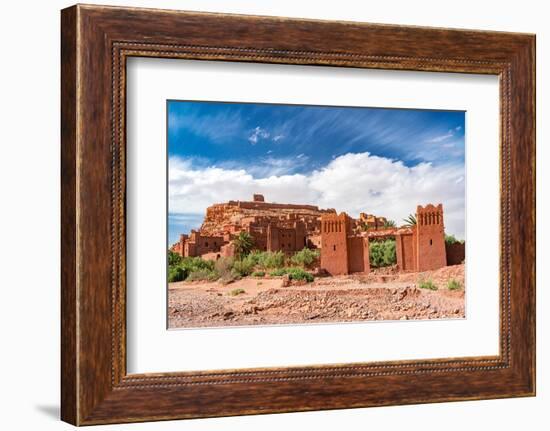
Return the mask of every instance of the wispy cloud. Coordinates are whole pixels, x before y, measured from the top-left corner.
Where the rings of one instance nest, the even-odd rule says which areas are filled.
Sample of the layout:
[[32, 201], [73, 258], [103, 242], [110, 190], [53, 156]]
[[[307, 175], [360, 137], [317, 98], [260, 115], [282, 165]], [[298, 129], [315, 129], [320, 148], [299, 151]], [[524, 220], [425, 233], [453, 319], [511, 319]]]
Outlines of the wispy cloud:
[[267, 139], [270, 137], [270, 133], [265, 129], [261, 128], [260, 126], [256, 126], [248, 137], [248, 141], [253, 145], [255, 145], [259, 140], [263, 139]]
[[279, 158], [270, 156], [261, 158], [253, 165], [247, 168], [247, 171], [252, 174], [256, 178], [267, 178], [275, 176], [294, 174], [308, 163], [309, 158], [303, 154], [297, 157], [285, 157]]
[[[169, 105], [170, 112], [175, 114], [169, 117], [170, 152], [183, 156], [207, 156], [214, 162], [226, 159], [240, 159], [252, 163], [271, 149], [285, 156], [295, 156], [301, 153], [308, 155], [315, 164], [326, 164], [333, 154], [340, 155], [350, 152], [365, 152], [402, 160], [409, 166], [424, 160], [439, 163], [449, 163], [453, 155], [440, 145], [454, 140], [458, 146], [463, 145], [464, 112], [419, 110], [282, 105], [194, 102], [179, 102]], [[454, 161], [463, 161], [463, 157], [459, 154]], [[195, 139], [194, 136], [204, 136], [204, 139]]]
[[425, 142], [430, 143], [440, 143], [456, 137], [458, 132], [462, 131], [462, 126], [456, 126], [455, 128], [449, 129], [447, 133], [435, 136], [431, 138], [426, 140]]
[[454, 135], [455, 134], [451, 131], [450, 131], [447, 133], [442, 135], [436, 136], [430, 139], [427, 139], [426, 142], [429, 143], [439, 143], [453, 137]]

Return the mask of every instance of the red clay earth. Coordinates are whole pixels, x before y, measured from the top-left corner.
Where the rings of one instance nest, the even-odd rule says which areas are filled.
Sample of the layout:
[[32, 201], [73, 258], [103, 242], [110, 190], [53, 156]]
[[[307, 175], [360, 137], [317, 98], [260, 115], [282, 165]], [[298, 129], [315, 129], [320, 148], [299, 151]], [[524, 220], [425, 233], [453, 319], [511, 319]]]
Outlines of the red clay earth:
[[[388, 320], [453, 319], [465, 317], [465, 289], [451, 290], [447, 289], [447, 282], [452, 279], [459, 281], [464, 287], [464, 264], [444, 267], [437, 270], [420, 273], [398, 273], [394, 268], [385, 268], [366, 274], [316, 278], [313, 283], [296, 283], [282, 277], [245, 278], [226, 285], [215, 282], [178, 282], [169, 284], [169, 328], [178, 328], [259, 325]], [[438, 289], [433, 290], [419, 288], [419, 280], [431, 280]]]

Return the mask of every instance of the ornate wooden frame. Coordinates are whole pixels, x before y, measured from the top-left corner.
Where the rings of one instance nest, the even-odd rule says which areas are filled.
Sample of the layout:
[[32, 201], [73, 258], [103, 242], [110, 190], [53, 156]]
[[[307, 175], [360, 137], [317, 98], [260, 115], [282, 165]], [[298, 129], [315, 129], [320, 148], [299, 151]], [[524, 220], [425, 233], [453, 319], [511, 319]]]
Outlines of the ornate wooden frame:
[[[78, 5], [62, 11], [61, 41], [62, 49], [62, 183], [62, 376], [61, 419], [76, 425], [359, 407], [535, 395], [535, 35], [263, 17]], [[500, 352], [498, 356], [320, 366], [128, 375], [125, 366], [125, 67], [128, 56], [138, 56], [252, 62], [492, 74], [500, 76], [501, 136], [501, 249]]]

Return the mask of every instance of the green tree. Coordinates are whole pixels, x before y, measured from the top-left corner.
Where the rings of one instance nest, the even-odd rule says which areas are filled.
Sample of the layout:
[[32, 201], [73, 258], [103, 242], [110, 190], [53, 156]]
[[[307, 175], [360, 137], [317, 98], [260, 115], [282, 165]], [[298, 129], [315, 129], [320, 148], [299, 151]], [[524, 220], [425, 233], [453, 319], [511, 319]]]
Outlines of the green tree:
[[447, 235], [446, 233], [445, 238], [445, 243], [449, 245], [451, 245], [457, 243], [464, 243], [464, 241], [459, 240], [453, 235]]
[[386, 228], [391, 228], [396, 227], [396, 225], [395, 221], [391, 220], [386, 220], [384, 223], [383, 227]]
[[254, 241], [252, 237], [249, 233], [245, 231], [241, 231], [238, 235], [232, 242], [235, 248], [235, 253], [238, 258], [241, 259], [246, 256], [250, 253], [254, 245]]
[[416, 225], [417, 224], [417, 220], [415, 215], [411, 214], [409, 214], [409, 216], [403, 220], [407, 226], [411, 227]]
[[370, 265], [376, 268], [386, 266], [391, 266], [397, 262], [396, 253], [396, 244], [394, 239], [390, 239], [382, 241], [374, 241], [369, 244], [369, 255]]

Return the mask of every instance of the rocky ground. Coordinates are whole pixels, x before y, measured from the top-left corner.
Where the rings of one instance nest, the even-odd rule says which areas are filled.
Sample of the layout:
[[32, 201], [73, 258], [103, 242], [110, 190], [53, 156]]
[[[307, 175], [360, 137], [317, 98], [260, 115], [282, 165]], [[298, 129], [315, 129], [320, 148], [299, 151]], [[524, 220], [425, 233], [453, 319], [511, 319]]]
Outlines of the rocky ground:
[[[169, 328], [237, 326], [331, 322], [456, 318], [465, 318], [465, 288], [450, 291], [446, 283], [453, 278], [464, 286], [464, 265], [455, 265], [428, 272], [399, 274], [393, 268], [385, 268], [366, 275], [357, 274], [346, 276], [316, 278], [312, 284], [290, 283], [283, 278], [245, 278], [227, 285], [216, 282], [181, 282], [169, 284]], [[420, 289], [418, 281], [430, 279], [437, 286], [437, 290]]]

